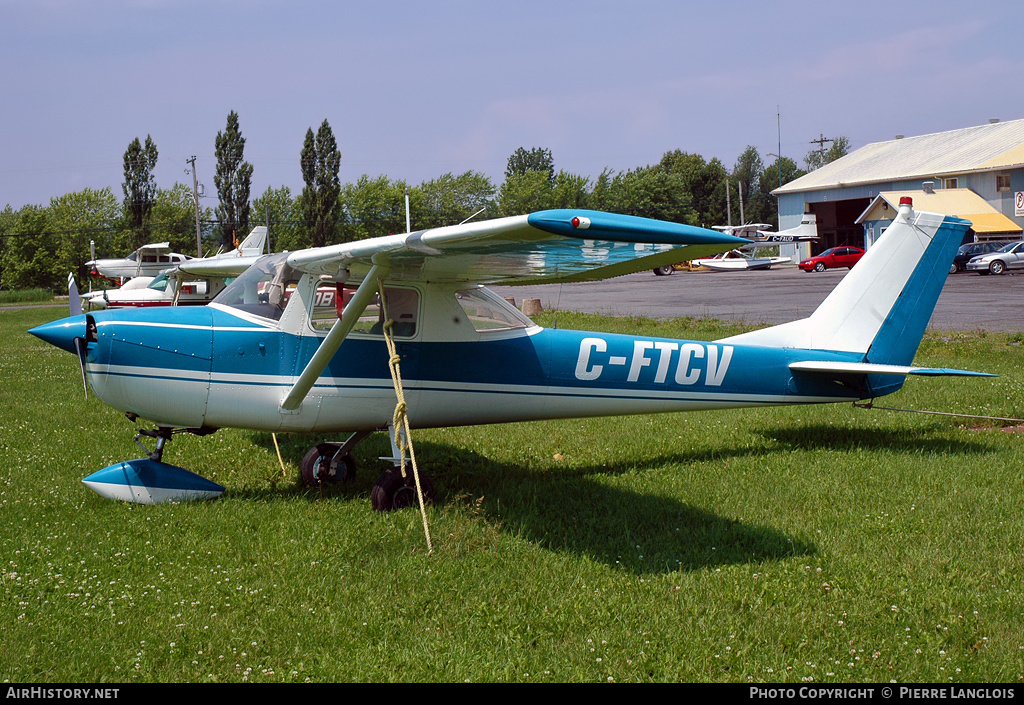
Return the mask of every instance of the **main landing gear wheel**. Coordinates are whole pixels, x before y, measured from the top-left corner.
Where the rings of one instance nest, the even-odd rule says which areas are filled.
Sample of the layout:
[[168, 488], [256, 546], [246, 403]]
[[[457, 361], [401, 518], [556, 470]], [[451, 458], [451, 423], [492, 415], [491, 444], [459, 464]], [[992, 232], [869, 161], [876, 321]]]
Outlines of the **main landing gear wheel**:
[[347, 482], [354, 478], [356, 473], [356, 463], [350, 452], [338, 455], [340, 446], [328, 443], [322, 443], [310, 449], [304, 457], [300, 466], [302, 484], [313, 487], [319, 486], [324, 483]]
[[670, 265], [656, 268], [653, 270], [655, 275], [660, 276], [664, 276], [673, 274], [674, 268]]
[[[416, 484], [411, 468], [407, 468], [407, 477], [403, 478], [399, 467], [394, 467], [385, 471], [376, 482], [371, 493], [371, 503], [374, 510], [379, 511], [387, 511], [414, 506], [418, 506], [418, 500]], [[425, 502], [433, 502], [435, 491], [432, 481], [428, 477], [420, 472], [420, 484]]]

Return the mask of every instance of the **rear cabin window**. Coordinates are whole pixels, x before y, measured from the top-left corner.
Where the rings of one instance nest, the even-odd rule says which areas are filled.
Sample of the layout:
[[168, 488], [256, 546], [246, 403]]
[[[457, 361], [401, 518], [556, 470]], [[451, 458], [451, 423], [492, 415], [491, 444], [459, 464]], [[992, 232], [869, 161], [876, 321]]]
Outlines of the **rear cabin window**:
[[472, 289], [456, 291], [456, 298], [467, 318], [477, 332], [483, 333], [526, 328], [533, 325], [532, 321], [497, 295], [485, 288]]
[[[412, 338], [416, 333], [418, 318], [419, 296], [417, 290], [394, 287], [385, 287], [384, 292], [388, 313], [394, 322], [392, 332], [396, 338]], [[320, 286], [314, 297], [314, 307], [311, 317], [312, 326], [318, 330], [329, 330], [339, 318], [337, 303], [337, 289], [332, 286]], [[351, 333], [379, 336], [383, 337], [384, 311], [377, 293], [359, 317]], [[347, 306], [356, 289], [348, 287], [341, 288], [343, 299], [343, 305]]]

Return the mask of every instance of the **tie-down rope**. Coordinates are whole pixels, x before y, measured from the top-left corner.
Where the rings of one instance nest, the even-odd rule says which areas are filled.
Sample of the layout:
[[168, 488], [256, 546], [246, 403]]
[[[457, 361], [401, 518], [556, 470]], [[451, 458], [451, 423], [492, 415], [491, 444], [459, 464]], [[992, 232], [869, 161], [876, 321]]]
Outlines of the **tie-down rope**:
[[410, 458], [429, 554], [433, 551], [425, 510], [425, 505], [418, 470], [411, 438], [411, 434], [400, 370], [400, 356], [397, 352], [392, 330], [394, 323], [388, 311], [382, 278], [377, 278], [378, 289], [384, 319], [383, 332], [389, 355], [389, 365], [397, 400], [392, 423], [395, 447], [399, 450], [400, 470], [403, 478], [407, 477], [406, 468], [406, 450]]
[[900, 408], [878, 406], [873, 403], [873, 399], [866, 402], [853, 402], [854, 407], [868, 410], [873, 409], [891, 411], [895, 411], [933, 415], [992, 420], [1008, 422], [1019, 424], [1024, 424], [1024, 419], [990, 416], [965, 414], [946, 412]]

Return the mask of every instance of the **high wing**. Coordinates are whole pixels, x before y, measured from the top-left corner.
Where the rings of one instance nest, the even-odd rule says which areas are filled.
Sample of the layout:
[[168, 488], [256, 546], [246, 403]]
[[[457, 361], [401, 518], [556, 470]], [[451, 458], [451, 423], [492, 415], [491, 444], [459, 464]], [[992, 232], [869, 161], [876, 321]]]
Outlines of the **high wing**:
[[375, 263], [389, 266], [389, 280], [457, 281], [509, 285], [593, 281], [641, 271], [701, 257], [707, 257], [749, 243], [746, 239], [702, 228], [632, 216], [585, 210], [561, 209], [395, 235], [294, 252], [288, 256], [288, 265], [299, 271], [351, 281], [360, 281]]
[[772, 225], [765, 223], [751, 223], [747, 224], [734, 226], [713, 226], [714, 230], [739, 237], [754, 239], [764, 231], [772, 227]]
[[289, 267], [313, 275], [349, 282], [362, 281], [349, 303], [280, 404], [282, 410], [296, 410], [342, 344], [378, 287], [375, 277], [385, 277], [390, 280], [444, 281], [506, 285], [592, 281], [646, 270], [725, 251], [750, 241], [729, 235], [692, 226], [604, 212], [562, 209], [414, 232], [295, 252], [287, 256]]
[[179, 270], [196, 275], [230, 277], [240, 275], [263, 255], [250, 255], [248, 256], [225, 256], [202, 259], [191, 259], [178, 265]]

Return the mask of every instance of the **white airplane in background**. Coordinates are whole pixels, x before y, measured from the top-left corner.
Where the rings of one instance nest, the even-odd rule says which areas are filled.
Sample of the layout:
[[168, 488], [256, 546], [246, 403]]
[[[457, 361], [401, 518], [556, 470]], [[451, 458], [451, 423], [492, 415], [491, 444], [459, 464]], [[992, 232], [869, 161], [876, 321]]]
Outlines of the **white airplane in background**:
[[800, 224], [795, 227], [776, 232], [769, 230], [771, 224], [755, 223], [736, 226], [714, 226], [713, 229], [758, 243], [766, 243], [776, 244], [797, 242], [817, 239], [816, 215], [812, 213], [806, 213], [802, 215]]
[[185, 305], [206, 305], [226, 286], [225, 277], [211, 276], [202, 277], [190, 275], [178, 266], [166, 270], [155, 277], [134, 277], [117, 289], [104, 289], [81, 296], [88, 309]]
[[170, 242], [143, 245], [125, 258], [109, 258], [89, 260], [86, 264], [96, 276], [100, 276], [113, 280], [121, 280], [145, 276], [154, 277], [164, 270], [187, 260], [192, 256], [171, 252]]
[[[144, 276], [155, 277], [165, 270], [192, 259], [192, 256], [171, 252], [170, 243], [164, 242], [144, 245], [125, 258], [116, 258], [94, 259], [86, 262], [86, 266], [100, 276], [118, 280]], [[213, 258], [229, 256], [250, 256], [262, 254], [267, 239], [267, 228], [263, 226], [255, 227], [238, 247], [230, 252], [216, 254]]]
[[793, 261], [791, 257], [777, 255], [773, 256], [757, 255], [758, 249], [817, 239], [816, 216], [812, 214], [804, 214], [799, 225], [793, 228], [777, 232], [768, 231], [769, 224], [748, 224], [740, 226], [714, 226], [716, 230], [751, 240], [752, 243], [714, 258], [710, 258], [693, 261], [690, 265], [703, 267], [716, 271], [766, 270], [775, 265], [786, 264]]
[[[261, 255], [266, 244], [267, 230], [266, 226], [256, 226], [237, 249], [224, 253], [219, 253], [204, 259], [188, 258], [176, 266], [165, 269], [156, 276], [135, 276], [119, 288], [91, 292], [81, 297], [88, 308], [106, 308], [185, 305], [199, 305], [208, 303], [226, 286], [225, 277], [229, 280], [237, 275], [237, 267], [244, 257], [247, 264], [251, 264]], [[229, 258], [234, 262], [227, 276], [210, 275], [202, 276], [189, 274], [186, 270], [190, 263]]]
[[[373, 431], [390, 430], [395, 457], [402, 455], [408, 429], [549, 419], [772, 405], [846, 402], [883, 396], [899, 390], [908, 375], [978, 375], [972, 372], [914, 367], [912, 361], [969, 221], [914, 211], [908, 198], [885, 233], [809, 318], [710, 342], [542, 328], [484, 286], [600, 280], [733, 249], [746, 241], [713, 230], [595, 211], [554, 210], [260, 257], [207, 306], [107, 310], [77, 315], [33, 328], [31, 334], [77, 355], [94, 394], [132, 420], [147, 419], [157, 427], [135, 436], [155, 438], [156, 448], [145, 457], [112, 465], [84, 479], [101, 495], [140, 503], [218, 496], [226, 488], [162, 460], [166, 444], [177, 431], [205, 435], [223, 427], [349, 436], [313, 446], [301, 462], [301, 478], [311, 484], [349, 479], [356, 469], [351, 449]], [[387, 469], [373, 486], [373, 508], [386, 511], [430, 495], [430, 478], [401, 468]], [[336, 307], [326, 313], [317, 296], [326, 286], [336, 289]], [[230, 258], [189, 263], [190, 270], [225, 268]], [[409, 425], [396, 429], [396, 397]]]

